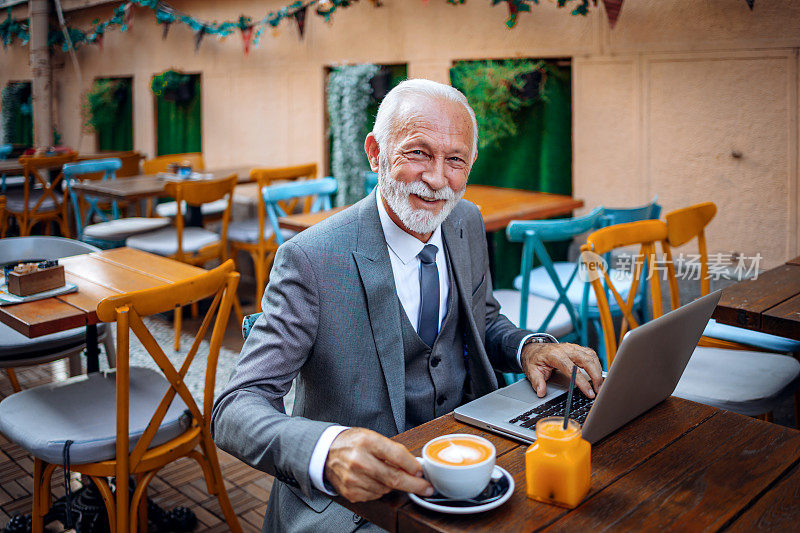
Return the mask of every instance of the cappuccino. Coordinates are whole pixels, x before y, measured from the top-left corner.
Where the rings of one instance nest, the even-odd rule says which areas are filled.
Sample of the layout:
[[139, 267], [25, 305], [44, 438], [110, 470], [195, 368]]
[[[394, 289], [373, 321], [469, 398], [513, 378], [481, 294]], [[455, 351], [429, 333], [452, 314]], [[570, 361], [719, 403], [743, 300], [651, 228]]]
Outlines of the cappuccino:
[[492, 454], [492, 449], [483, 442], [479, 440], [467, 437], [452, 437], [433, 442], [428, 446], [426, 451], [429, 458], [435, 462], [453, 466], [466, 466], [478, 464], [487, 460]]

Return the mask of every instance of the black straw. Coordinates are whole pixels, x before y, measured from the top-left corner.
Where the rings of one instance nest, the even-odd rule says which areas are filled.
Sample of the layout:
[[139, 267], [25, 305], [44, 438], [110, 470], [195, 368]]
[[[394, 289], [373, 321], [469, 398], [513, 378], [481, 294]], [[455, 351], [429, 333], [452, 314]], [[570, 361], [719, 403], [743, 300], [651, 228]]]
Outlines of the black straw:
[[566, 430], [568, 426], [569, 415], [571, 407], [573, 392], [575, 385], [576, 378], [577, 372], [577, 366], [573, 364], [567, 399], [565, 409], [564, 416], [563, 429]]

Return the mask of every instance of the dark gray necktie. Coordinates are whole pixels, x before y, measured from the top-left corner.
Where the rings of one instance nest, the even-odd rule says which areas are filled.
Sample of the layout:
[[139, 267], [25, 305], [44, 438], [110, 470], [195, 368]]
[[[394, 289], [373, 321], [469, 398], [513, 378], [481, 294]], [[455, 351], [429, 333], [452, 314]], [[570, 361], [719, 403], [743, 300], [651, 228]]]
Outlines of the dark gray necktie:
[[428, 346], [432, 347], [438, 333], [439, 323], [439, 308], [440, 304], [438, 271], [435, 260], [438, 249], [435, 245], [427, 244], [417, 256], [421, 260], [420, 281], [420, 296], [421, 300], [419, 318], [417, 331], [419, 336]]

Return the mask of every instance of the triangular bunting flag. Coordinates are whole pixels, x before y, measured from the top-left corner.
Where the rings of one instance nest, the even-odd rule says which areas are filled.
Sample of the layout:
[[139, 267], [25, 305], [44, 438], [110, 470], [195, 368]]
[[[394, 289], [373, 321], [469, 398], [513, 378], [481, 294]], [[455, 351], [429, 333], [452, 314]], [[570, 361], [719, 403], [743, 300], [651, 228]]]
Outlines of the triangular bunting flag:
[[753, 10], [754, 6], [754, 0], [746, 0], [747, 3], [751, 11]]
[[603, 1], [610, 26], [613, 30], [620, 12], [623, 0], [603, 0]]
[[303, 6], [303, 7], [297, 10], [293, 13], [293, 17], [294, 17], [297, 24], [301, 39], [303, 39], [304, 35], [306, 16], [307, 6]]

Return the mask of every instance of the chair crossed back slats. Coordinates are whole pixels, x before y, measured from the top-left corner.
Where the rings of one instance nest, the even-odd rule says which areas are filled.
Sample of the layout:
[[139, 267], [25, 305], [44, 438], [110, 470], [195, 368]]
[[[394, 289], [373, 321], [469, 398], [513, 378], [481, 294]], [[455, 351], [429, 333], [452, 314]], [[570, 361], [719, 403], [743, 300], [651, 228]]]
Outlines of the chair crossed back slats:
[[[606, 296], [607, 287], [621, 312], [622, 316], [619, 339], [629, 330], [639, 326], [633, 314], [634, 303], [638, 287], [649, 280], [652, 300], [653, 317], [657, 318], [663, 314], [663, 309], [659, 276], [657, 272], [657, 256], [656, 243], [665, 241], [667, 234], [666, 224], [658, 220], [645, 220], [606, 227], [598, 230], [589, 235], [586, 243], [581, 249], [581, 257], [598, 301], [598, 305], [604, 338], [607, 359], [610, 367], [617, 349], [617, 342], [612, 320], [609, 302]], [[640, 248], [634, 260], [631, 286], [627, 299], [623, 298], [612, 283], [605, 262], [601, 256], [618, 248], [638, 245]]]
[[177, 236], [177, 251], [174, 258], [180, 261], [198, 264], [217, 256], [222, 260], [227, 248], [227, 232], [233, 201], [233, 191], [237, 181], [237, 175], [235, 174], [221, 180], [207, 180], [168, 182], [165, 187], [165, 193], [169, 196], [174, 197], [179, 207], [180, 213], [182, 204], [199, 207], [203, 204], [221, 199], [227, 195], [228, 204], [223, 214], [219, 242], [204, 249], [196, 256], [190, 257], [185, 254], [183, 248], [183, 234], [185, 226], [184, 216], [176, 216], [174, 220]]
[[[64, 164], [63, 171], [67, 190], [70, 195], [75, 219], [78, 238], [82, 239], [84, 227], [91, 224], [95, 216], [105, 222], [110, 219], [99, 206], [99, 199], [75, 192], [72, 187], [75, 180], [91, 179], [110, 180], [116, 179], [116, 171], [121, 168], [121, 161], [116, 158], [107, 158]], [[111, 201], [112, 216], [115, 220], [119, 218], [119, 208], [116, 201]]]
[[[274, 242], [279, 232], [277, 226], [273, 226], [273, 236], [265, 237], [263, 229], [265, 226], [268, 215], [263, 193], [264, 188], [280, 182], [292, 182], [300, 180], [313, 180], [317, 174], [317, 167], [316, 163], [300, 165], [274, 168], [260, 168], [252, 169], [250, 175], [251, 179], [256, 181], [260, 192], [257, 204], [257, 212], [260, 231], [258, 236], [259, 242], [262, 246], [269, 242]], [[281, 209], [288, 214], [295, 211], [301, 198], [296, 197], [280, 202]], [[311, 207], [312, 197], [304, 199], [303, 211], [307, 212]], [[273, 245], [276, 250], [277, 245]]]
[[379, 178], [378, 173], [370, 171], [364, 171], [364, 183], [365, 195], [369, 195], [375, 188], [378, 184]]
[[[41, 221], [54, 221], [58, 223], [63, 236], [69, 237], [70, 233], [67, 221], [67, 203], [60, 195], [63, 177], [62, 166], [77, 159], [77, 152], [73, 151], [62, 155], [37, 157], [38, 156], [24, 156], [19, 159], [24, 168], [24, 174], [23, 201], [21, 209], [14, 213], [19, 223], [21, 236], [29, 235], [34, 224]], [[55, 178], [51, 175], [48, 179], [42, 172], [49, 170], [55, 171]], [[52, 208], [47, 209], [46, 199], [52, 201]]]
[[[507, 236], [510, 242], [523, 242], [521, 266], [522, 283], [521, 292], [520, 328], [527, 328], [528, 303], [530, 295], [530, 280], [534, 257], [538, 258], [556, 289], [558, 297], [542, 324], [538, 325], [536, 331], [545, 331], [561, 305], [567, 310], [573, 325], [573, 331], [566, 340], [571, 340], [585, 329], [585, 321], [580, 318], [566, 293], [577, 278], [580, 262], [576, 262], [575, 267], [566, 283], [562, 284], [544, 243], [569, 239], [587, 232], [597, 227], [603, 214], [603, 208], [598, 207], [586, 215], [569, 219], [553, 220], [512, 221], [507, 228]], [[588, 301], [589, 286], [584, 286], [584, 302]]]
[[657, 201], [659, 197], [655, 196], [652, 201], [647, 204], [641, 206], [620, 208], [612, 207], [604, 207], [603, 218], [601, 224], [605, 226], [659, 218], [662, 207]]
[[[194, 458], [201, 464], [210, 492], [217, 492], [230, 527], [238, 531], [238, 523], [228, 500], [210, 432], [210, 425], [219, 352], [225, 331], [239, 278], [232, 261], [228, 260], [219, 267], [190, 279], [169, 285], [108, 297], [98, 304], [97, 315], [101, 321], [117, 323], [117, 369], [116, 388], [117, 408], [116, 477], [126, 481], [131, 473], [141, 474], [155, 471], [173, 460], [176, 447], [183, 450], [182, 455]], [[161, 370], [169, 385], [143, 434], [130, 452], [128, 419], [129, 377], [129, 352], [130, 330], [134, 333]], [[180, 368], [176, 368], [170, 361], [141, 318], [166, 312], [213, 296], [212, 303]], [[148, 450], [172, 402], [177, 394], [191, 413], [193, 421], [186, 433], [192, 438], [182, 435], [169, 443]], [[213, 321], [213, 326], [205, 372], [205, 384], [202, 409], [197, 405], [184, 380]], [[117, 531], [125, 531], [136, 514], [128, 511], [137, 509], [150, 478], [144, 476], [147, 481], [139, 483], [128, 508], [128, 483], [118, 483], [116, 498]], [[199, 443], [202, 455], [194, 449]]]
[[[294, 183], [274, 185], [265, 188], [262, 192], [267, 213], [273, 228], [279, 228], [278, 217], [286, 216], [294, 211], [286, 208], [291, 207], [291, 203], [302, 197], [311, 197], [305, 200], [304, 213], [311, 213], [331, 208], [331, 195], [337, 192], [338, 185], [335, 179], [331, 177]], [[284, 238], [280, 231], [275, 231], [275, 238], [278, 245], [283, 244]], [[289, 206], [287, 206], [286, 201], [290, 201]]]
[[175, 163], [181, 163], [188, 160], [194, 171], [201, 171], [206, 170], [202, 153], [181, 153], [179, 154], [174, 154], [159, 156], [152, 159], [143, 161], [142, 166], [144, 174], [154, 174], [167, 171], [170, 164]]
[[697, 237], [698, 248], [700, 263], [700, 295], [704, 296], [710, 293], [710, 283], [708, 273], [708, 263], [707, 244], [704, 229], [716, 215], [717, 207], [713, 202], [706, 202], [669, 212], [666, 216], [667, 226], [667, 237], [664, 250], [667, 261], [668, 268], [672, 269], [670, 279], [670, 295], [673, 308], [680, 307], [678, 288], [672, 260], [671, 247], [681, 247]]

